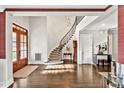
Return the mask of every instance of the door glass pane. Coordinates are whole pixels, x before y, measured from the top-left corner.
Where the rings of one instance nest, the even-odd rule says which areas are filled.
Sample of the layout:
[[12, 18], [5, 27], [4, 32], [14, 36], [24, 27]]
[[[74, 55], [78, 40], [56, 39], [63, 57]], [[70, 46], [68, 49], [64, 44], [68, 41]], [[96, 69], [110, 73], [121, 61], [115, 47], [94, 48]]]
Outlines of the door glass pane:
[[12, 34], [12, 41], [16, 41], [16, 33], [14, 31]]
[[24, 58], [24, 52], [22, 50], [20, 53], [20, 57], [21, 59]]
[[26, 59], [27, 55], [27, 51], [24, 51], [24, 56]]
[[16, 61], [17, 57], [17, 56], [16, 52], [12, 52], [12, 61]]
[[26, 36], [24, 34], [24, 42], [26, 42]]
[[25, 42], [24, 45], [24, 50], [27, 50], [27, 47]]
[[21, 52], [23, 49], [23, 47], [20, 47]]
[[16, 61], [17, 59], [16, 46], [16, 33], [14, 31], [12, 34], [12, 61]]
[[25, 49], [24, 48], [23, 43], [20, 43], [20, 49], [21, 51]]
[[20, 37], [20, 42], [24, 42], [23, 39], [23, 34], [21, 34]]

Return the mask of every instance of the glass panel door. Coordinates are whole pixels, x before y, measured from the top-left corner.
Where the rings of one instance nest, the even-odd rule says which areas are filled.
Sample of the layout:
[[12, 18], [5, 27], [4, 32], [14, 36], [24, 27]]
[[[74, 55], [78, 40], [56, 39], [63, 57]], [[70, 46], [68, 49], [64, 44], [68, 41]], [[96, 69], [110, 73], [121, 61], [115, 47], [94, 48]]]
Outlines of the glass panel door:
[[20, 59], [23, 59], [27, 57], [27, 36], [24, 34], [20, 34]]
[[14, 27], [13, 25], [12, 41], [12, 54], [13, 68], [13, 72], [14, 72], [22, 68], [26, 65], [28, 64], [28, 53], [27, 55], [28, 51], [28, 39], [27, 41], [28, 38], [27, 37], [28, 33], [26, 29], [18, 25], [14, 24], [13, 23]]
[[19, 26], [14, 25], [13, 27], [12, 40], [12, 61], [14, 62], [18, 61], [22, 59], [26, 59], [27, 57], [27, 52], [28, 54], [27, 50], [28, 51], [27, 47], [28, 49], [27, 44], [27, 30], [24, 29]]

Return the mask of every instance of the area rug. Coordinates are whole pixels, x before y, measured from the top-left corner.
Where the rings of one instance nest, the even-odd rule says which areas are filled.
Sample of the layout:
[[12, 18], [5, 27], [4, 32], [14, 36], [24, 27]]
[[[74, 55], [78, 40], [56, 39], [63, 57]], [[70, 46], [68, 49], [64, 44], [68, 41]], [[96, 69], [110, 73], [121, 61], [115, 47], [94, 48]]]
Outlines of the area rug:
[[27, 77], [34, 71], [39, 67], [37, 66], [33, 66], [29, 65], [27, 66], [26, 66], [23, 68], [14, 73], [14, 78], [26, 78]]

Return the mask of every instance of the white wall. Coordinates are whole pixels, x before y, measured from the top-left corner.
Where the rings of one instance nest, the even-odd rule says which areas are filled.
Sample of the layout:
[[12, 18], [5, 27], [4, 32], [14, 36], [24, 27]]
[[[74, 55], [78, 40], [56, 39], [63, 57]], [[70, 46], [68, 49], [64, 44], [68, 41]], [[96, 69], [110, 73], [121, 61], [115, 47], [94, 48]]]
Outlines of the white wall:
[[11, 50], [12, 52], [12, 24], [13, 16], [11, 14], [7, 13], [6, 14], [6, 59], [0, 59], [0, 82], [4, 83], [3, 84], [2, 88], [3, 87], [9, 87], [13, 82], [13, 68], [12, 57], [11, 53], [12, 55]]
[[[28, 18], [30, 19], [29, 23], [30, 23], [29, 29], [30, 27], [29, 34], [29, 60], [31, 64], [38, 64], [36, 63], [41, 64], [43, 62], [47, 61], [47, 57], [48, 59], [47, 54], [47, 24], [46, 17], [42, 16], [38, 17], [32, 17]], [[36, 62], [35, 59], [35, 53], [41, 53], [41, 58], [42, 62]]]
[[14, 16], [13, 21], [15, 23], [29, 30], [29, 17], [27, 16], [28, 17], [24, 16]]
[[70, 16], [70, 24], [68, 28], [67, 25], [67, 21], [65, 16], [48, 16], [47, 19], [47, 25], [48, 39], [48, 56], [49, 54], [53, 49], [59, 45], [60, 41], [63, 37], [69, 30], [72, 25], [73, 25], [75, 18], [74, 16]]

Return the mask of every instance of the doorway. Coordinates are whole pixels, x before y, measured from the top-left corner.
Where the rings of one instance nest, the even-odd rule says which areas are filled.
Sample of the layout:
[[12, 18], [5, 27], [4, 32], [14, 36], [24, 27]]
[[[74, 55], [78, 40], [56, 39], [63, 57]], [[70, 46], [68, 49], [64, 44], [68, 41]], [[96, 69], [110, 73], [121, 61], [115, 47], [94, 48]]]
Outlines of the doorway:
[[80, 42], [79, 40], [80, 44], [80, 59], [82, 60], [80, 60], [82, 64], [92, 64], [93, 63], [93, 59], [92, 61], [93, 57], [92, 54], [93, 56], [92, 49], [92, 35], [90, 34], [80, 34], [80, 38], [79, 36]]
[[76, 64], [77, 64], [77, 40], [73, 40], [73, 63]]
[[24, 66], [28, 64], [28, 30], [14, 23], [13, 24], [12, 42], [12, 54], [13, 68], [13, 72], [15, 72], [20, 69], [24, 67]]

